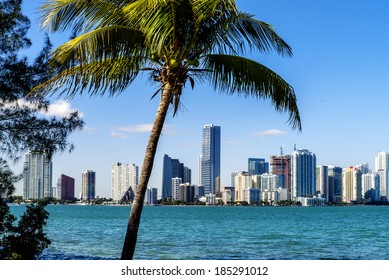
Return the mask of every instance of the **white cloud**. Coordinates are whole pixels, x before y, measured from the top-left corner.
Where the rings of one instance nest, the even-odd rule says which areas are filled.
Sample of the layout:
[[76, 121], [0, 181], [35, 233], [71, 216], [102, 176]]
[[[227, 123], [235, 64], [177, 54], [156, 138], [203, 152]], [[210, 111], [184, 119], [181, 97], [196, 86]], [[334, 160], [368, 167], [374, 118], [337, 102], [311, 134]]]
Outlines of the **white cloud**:
[[[110, 135], [114, 137], [122, 138], [123, 139], [127, 138], [129, 134], [138, 133], [150, 133], [152, 129], [153, 124], [151, 123], [146, 123], [148, 124], [128, 125], [130, 126], [119, 127], [112, 130]], [[176, 133], [176, 129], [174, 127], [167, 125], [165, 125], [162, 132], [162, 135], [169, 135], [174, 134]]]
[[[45, 115], [50, 116], [64, 117], [68, 116], [73, 112], [78, 110], [73, 108], [72, 108], [70, 103], [64, 100], [61, 100], [49, 105], [47, 112], [44, 112]], [[83, 113], [81, 112], [79, 112], [79, 114], [81, 118], [83, 117]]]
[[270, 130], [266, 130], [258, 132], [253, 133], [254, 136], [267, 136], [280, 135], [284, 135], [288, 133], [285, 131], [284, 131], [277, 129], [268, 129]]
[[[72, 108], [70, 103], [64, 100], [60, 100], [52, 104], [49, 104], [47, 111], [43, 110], [40, 111], [41, 114], [48, 116], [62, 117], [66, 117], [70, 115], [73, 111], [78, 111], [77, 109]], [[10, 107], [16, 106], [27, 107], [32, 109], [36, 108], [36, 104], [33, 103], [26, 100], [22, 98], [19, 99], [13, 102], [8, 103], [4, 105], [5, 108]], [[82, 112], [79, 111], [79, 117], [80, 115], [81, 119], [84, 116]]]
[[148, 124], [130, 125], [131, 126], [120, 127], [114, 130], [113, 132], [119, 132], [136, 133], [143, 133], [150, 132], [152, 128], [152, 124], [150, 123]]

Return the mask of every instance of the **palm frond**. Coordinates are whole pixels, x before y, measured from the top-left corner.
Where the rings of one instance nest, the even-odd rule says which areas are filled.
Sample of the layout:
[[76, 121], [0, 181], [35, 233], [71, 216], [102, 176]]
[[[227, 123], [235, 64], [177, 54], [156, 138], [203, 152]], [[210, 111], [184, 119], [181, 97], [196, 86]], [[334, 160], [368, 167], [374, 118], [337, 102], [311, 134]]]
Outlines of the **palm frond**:
[[102, 27], [81, 35], [58, 47], [53, 53], [51, 62], [63, 64], [71, 60], [71, 64], [87, 64], [111, 58], [122, 57], [134, 58], [136, 64], [140, 57], [148, 51], [144, 47], [144, 35], [139, 31], [123, 26], [110, 26], [108, 27]]
[[139, 73], [139, 70], [142, 66], [142, 59], [138, 59], [138, 64], [134, 66], [134, 62], [133, 58], [123, 57], [113, 59], [107, 59], [102, 61], [71, 67], [63, 71], [56, 76], [36, 87], [32, 90], [31, 94], [44, 94], [57, 92], [61, 95], [63, 95], [68, 98], [71, 98], [78, 93], [85, 91], [89, 92], [90, 95], [104, 95], [107, 91], [111, 97], [120, 93], [132, 83]]
[[110, 22], [115, 17], [117, 22], [121, 15], [121, 6], [118, 1], [90, 0], [87, 1], [83, 0], [56, 0], [54, 1], [46, 1], [41, 7], [41, 11], [43, 14], [41, 18], [41, 26], [53, 32], [58, 31], [63, 31], [70, 28], [77, 33], [82, 32], [89, 31], [94, 27], [104, 22]]
[[203, 64], [212, 72], [204, 72], [208, 73], [209, 81], [216, 90], [229, 94], [238, 94], [247, 97], [253, 97], [261, 99], [270, 99], [277, 111], [286, 112], [290, 115], [288, 121], [294, 130], [295, 129], [301, 130], [301, 121], [297, 104], [296, 96], [293, 88], [277, 74], [263, 65], [259, 63], [242, 57], [229, 55], [208, 55]]
[[281, 55], [292, 56], [292, 51], [289, 45], [277, 34], [272, 26], [264, 22], [255, 19], [247, 13], [239, 13], [236, 17], [228, 27], [226, 34], [228, 41], [233, 42], [238, 48], [242, 46], [242, 42], [246, 42], [243, 46], [247, 45], [251, 49], [256, 49], [261, 52], [266, 53], [270, 51], [274, 50]]

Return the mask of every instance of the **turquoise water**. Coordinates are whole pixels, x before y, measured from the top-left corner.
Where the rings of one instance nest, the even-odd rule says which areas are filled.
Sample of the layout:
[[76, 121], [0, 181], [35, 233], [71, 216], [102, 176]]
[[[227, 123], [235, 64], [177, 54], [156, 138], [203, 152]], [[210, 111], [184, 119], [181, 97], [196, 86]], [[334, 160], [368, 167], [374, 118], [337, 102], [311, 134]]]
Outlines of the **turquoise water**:
[[[137, 259], [183, 259], [187, 260], [206, 259], [269, 259], [282, 260], [286, 259], [301, 260], [332, 259], [382, 259], [389, 260], [389, 207], [371, 206], [338, 207], [185, 207], [163, 206], [163, 207], [144, 207], [135, 257]], [[41, 259], [118, 259], [120, 255], [130, 207], [122, 206], [50, 206], [46, 208], [50, 214], [47, 229], [47, 233], [52, 242], [51, 246], [42, 255]], [[24, 206], [12, 206], [13, 213], [20, 213]]]

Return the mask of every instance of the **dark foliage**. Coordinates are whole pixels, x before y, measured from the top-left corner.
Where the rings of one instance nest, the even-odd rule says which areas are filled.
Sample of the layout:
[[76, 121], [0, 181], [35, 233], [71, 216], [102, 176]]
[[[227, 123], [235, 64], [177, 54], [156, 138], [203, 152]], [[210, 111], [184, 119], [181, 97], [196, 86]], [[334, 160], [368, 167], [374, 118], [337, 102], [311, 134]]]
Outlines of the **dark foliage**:
[[17, 259], [32, 260], [37, 258], [42, 252], [46, 248], [50, 245], [50, 241], [44, 232], [44, 226], [46, 225], [48, 217], [48, 212], [44, 209], [44, 205], [40, 204], [27, 206], [26, 212], [21, 217], [17, 225], [13, 225], [16, 219], [9, 211], [9, 208], [2, 198], [0, 200], [0, 259]]
[[51, 157], [55, 151], [70, 151], [74, 148], [66, 139], [72, 131], [82, 128], [83, 122], [76, 111], [66, 117], [47, 117], [46, 114], [49, 104], [42, 96], [36, 95], [32, 96], [28, 94], [33, 87], [45, 81], [51, 77], [47, 63], [52, 45], [47, 36], [45, 46], [31, 65], [25, 57], [20, 57], [19, 51], [32, 45], [26, 34], [30, 26], [29, 20], [21, 12], [21, 6], [22, 0], [1, 0], [0, 5], [0, 139], [0, 259], [36, 259], [50, 243], [43, 230], [48, 218], [48, 213], [41, 204], [27, 206], [27, 210], [21, 217], [16, 225], [16, 217], [9, 213], [9, 208], [2, 198], [3, 195], [10, 196], [14, 190], [14, 184], [21, 179], [21, 175], [15, 175], [10, 168], [7, 160], [13, 161], [19, 158], [21, 153], [26, 150], [43, 151]]

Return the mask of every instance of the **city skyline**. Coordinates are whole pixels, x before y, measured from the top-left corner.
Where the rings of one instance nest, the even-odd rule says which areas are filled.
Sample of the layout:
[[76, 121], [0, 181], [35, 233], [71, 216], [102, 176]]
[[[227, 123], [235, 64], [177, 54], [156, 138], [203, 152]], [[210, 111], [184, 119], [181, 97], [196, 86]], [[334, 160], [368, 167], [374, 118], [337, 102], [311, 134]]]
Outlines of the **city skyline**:
[[[246, 170], [248, 157], [265, 158], [278, 153], [280, 147], [284, 146], [285, 154], [290, 154], [294, 145], [313, 151], [317, 157], [317, 165], [354, 166], [364, 162], [374, 166], [374, 156], [380, 151], [389, 150], [389, 133], [384, 129], [383, 122], [387, 117], [386, 105], [389, 101], [389, 86], [385, 81], [389, 75], [388, 63], [389, 55], [386, 51], [389, 44], [386, 34], [388, 2], [383, 1], [348, 3], [333, 0], [312, 2], [303, 0], [296, 4], [286, 0], [272, 1], [254, 5], [249, 1], [236, 1], [239, 9], [254, 14], [256, 18], [270, 23], [292, 48], [294, 55], [291, 59], [274, 55], [252, 54], [248, 57], [257, 60], [277, 72], [294, 87], [302, 119], [303, 129], [301, 133], [292, 130], [287, 124], [287, 115], [276, 112], [269, 102], [235, 96], [223, 96], [208, 87], [196, 84], [194, 90], [187, 87], [181, 101], [184, 106], [174, 119], [169, 113], [158, 149], [149, 187], [161, 185], [162, 161], [164, 153], [185, 162], [194, 174], [198, 174], [198, 156], [201, 152], [201, 125], [214, 122], [223, 128], [221, 176], [221, 185], [229, 185], [232, 170]], [[157, 99], [149, 100], [156, 89], [144, 79], [139, 79], [122, 94], [114, 98], [78, 96], [71, 100], [64, 101], [51, 96], [50, 114], [65, 114], [71, 109], [77, 109], [82, 113], [86, 126], [83, 131], [73, 133], [69, 140], [75, 144], [74, 153], [55, 153], [53, 160], [53, 178], [57, 178], [62, 173], [74, 177], [76, 181], [76, 194], [80, 191], [81, 180], [80, 175], [83, 170], [92, 169], [98, 174], [96, 193], [103, 197], [110, 197], [110, 166], [115, 162], [133, 162], [141, 168], [146, 143], [157, 105]], [[22, 52], [32, 61], [44, 43], [44, 33], [39, 28], [38, 2], [23, 0], [23, 12], [32, 20], [28, 35], [32, 41], [32, 47]], [[55, 47], [67, 40], [71, 34], [49, 34]], [[21, 160], [12, 168], [20, 174], [23, 169]], [[18, 183], [16, 193], [22, 195], [22, 184]], [[193, 176], [193, 183], [198, 184], [197, 177]]]

